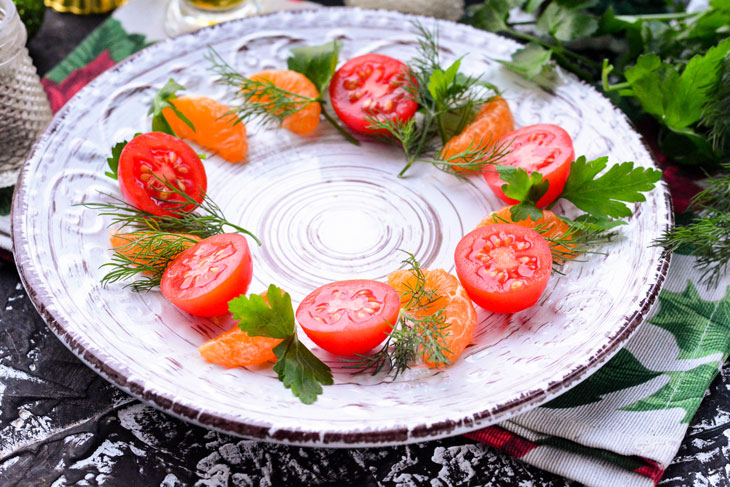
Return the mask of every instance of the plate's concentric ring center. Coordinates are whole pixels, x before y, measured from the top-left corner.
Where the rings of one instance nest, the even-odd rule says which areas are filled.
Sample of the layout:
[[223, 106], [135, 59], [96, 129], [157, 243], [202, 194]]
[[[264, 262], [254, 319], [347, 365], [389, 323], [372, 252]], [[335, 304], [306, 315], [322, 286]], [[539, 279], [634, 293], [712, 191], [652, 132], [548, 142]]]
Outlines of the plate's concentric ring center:
[[363, 156], [359, 153], [332, 153], [324, 155], [273, 158], [267, 161], [251, 163], [235, 180], [235, 184], [247, 189], [250, 204], [224, 210], [235, 217], [242, 226], [253, 230], [263, 243], [262, 247], [253, 249], [257, 277], [264, 287], [274, 282], [301, 298], [319, 285], [338, 280], [363, 278], [384, 280], [387, 274], [400, 267], [406, 251], [414, 254], [422, 265], [427, 266], [438, 260], [448, 261], [445, 250], [456, 244], [447, 240], [462, 233], [461, 222], [454, 203], [436, 186], [397, 177], [397, 170], [386, 162], [385, 167], [374, 165], [372, 155]]

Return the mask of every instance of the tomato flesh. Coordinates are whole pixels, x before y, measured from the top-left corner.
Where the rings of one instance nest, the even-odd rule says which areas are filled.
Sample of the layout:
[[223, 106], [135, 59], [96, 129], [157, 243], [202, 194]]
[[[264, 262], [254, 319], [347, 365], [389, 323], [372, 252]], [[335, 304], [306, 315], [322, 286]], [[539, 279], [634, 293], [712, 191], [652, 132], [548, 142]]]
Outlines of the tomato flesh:
[[173, 215], [172, 210], [192, 211], [194, 204], [183, 205], [184, 197], [172, 191], [168, 185], [173, 185], [199, 203], [203, 200], [207, 186], [207, 180], [205, 170], [196, 152], [184, 141], [168, 134], [157, 132], [153, 132], [137, 136], [127, 143], [119, 157], [118, 176], [120, 190], [125, 201], [142, 210], [158, 216]]
[[161, 292], [166, 299], [179, 308], [193, 315], [206, 317], [222, 315], [228, 312], [228, 301], [246, 292], [251, 281], [253, 268], [250, 251], [245, 238], [238, 234], [219, 234], [203, 240], [184, 251], [172, 261], [164, 273], [161, 282]]
[[326, 351], [334, 354], [347, 356], [367, 352], [382, 342], [395, 324], [397, 320], [400, 307], [400, 299], [398, 293], [390, 286], [381, 282], [368, 280], [347, 280], [327, 284], [317, 289], [304, 298], [296, 312], [296, 319], [309, 338]]
[[520, 311], [534, 305], [547, 287], [552, 267], [552, 255], [547, 242], [535, 230], [512, 224], [494, 224], [478, 228], [468, 234], [458, 243], [455, 254], [456, 272], [467, 293], [474, 303], [489, 311], [501, 313], [510, 313]]
[[330, 84], [329, 90], [333, 108], [343, 123], [356, 132], [366, 134], [374, 134], [379, 133], [367, 127], [372, 123], [368, 120], [368, 115], [378, 119], [396, 119], [406, 121], [412, 118], [419, 107], [404, 87], [408, 66], [395, 58], [379, 54], [367, 54], [351, 59], [335, 72]]
[[[520, 128], [504, 136], [497, 142], [497, 146], [504, 143], [509, 143], [510, 152], [499, 164], [522, 168], [529, 173], [536, 171], [540, 172], [550, 183], [546, 194], [541, 197], [537, 203], [538, 207], [543, 208], [557, 199], [562, 192], [569, 174], [571, 164], [575, 158], [572, 141], [569, 134], [559, 126], [550, 124], [538, 124]], [[509, 204], [515, 204], [520, 203], [506, 196], [500, 187], [505, 184], [494, 168], [487, 168], [484, 173], [484, 177], [492, 190], [500, 199]]]

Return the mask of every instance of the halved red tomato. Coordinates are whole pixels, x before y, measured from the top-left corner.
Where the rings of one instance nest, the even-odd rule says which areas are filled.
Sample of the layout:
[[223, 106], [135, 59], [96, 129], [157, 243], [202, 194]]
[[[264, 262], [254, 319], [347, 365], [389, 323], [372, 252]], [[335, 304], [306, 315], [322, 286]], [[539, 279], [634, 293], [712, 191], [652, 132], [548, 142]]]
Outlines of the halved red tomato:
[[458, 243], [455, 254], [456, 272], [467, 293], [474, 303], [489, 311], [503, 313], [511, 313], [525, 309], [535, 304], [544, 291], [548, 283], [552, 267], [552, 257], [549, 245], [535, 230], [512, 224], [494, 224], [478, 228], [468, 234]]
[[413, 100], [404, 87], [407, 79], [407, 65], [396, 59], [380, 54], [365, 54], [351, 59], [336, 71], [330, 83], [329, 92], [333, 108], [344, 124], [358, 133], [373, 134], [369, 126], [368, 115], [378, 119], [398, 119], [405, 122], [413, 117], [418, 108], [417, 103]]
[[[571, 164], [575, 158], [571, 137], [566, 131], [557, 125], [547, 124], [538, 124], [520, 128], [504, 136], [497, 143], [497, 145], [510, 141], [510, 152], [499, 164], [506, 165], [522, 168], [529, 173], [538, 170], [550, 183], [547, 192], [538, 201], [537, 206], [543, 208], [557, 199], [562, 192], [569, 174]], [[491, 189], [501, 199], [511, 205], [519, 202], [505, 196], [500, 186], [505, 184], [495, 169], [489, 167], [484, 171], [484, 176]]]
[[347, 356], [367, 352], [382, 342], [397, 322], [400, 306], [400, 298], [395, 289], [385, 283], [369, 280], [347, 280], [327, 284], [317, 289], [304, 298], [296, 312], [296, 318], [308, 337], [322, 348], [334, 354]]
[[187, 212], [195, 208], [192, 204], [185, 206], [180, 203], [185, 201], [183, 196], [170, 190], [170, 184], [185, 193], [198, 203], [202, 201], [207, 189], [207, 180], [204, 167], [197, 154], [187, 143], [176, 137], [160, 132], [152, 132], [137, 136], [127, 143], [120, 155], [118, 169], [118, 178], [122, 195], [125, 201], [140, 209], [159, 216], [172, 214], [171, 209], [182, 209]]
[[177, 307], [193, 315], [206, 317], [222, 315], [228, 312], [228, 301], [246, 292], [252, 277], [252, 260], [246, 238], [238, 234], [219, 234], [203, 240], [184, 251], [173, 260], [165, 271], [161, 281], [161, 294]]

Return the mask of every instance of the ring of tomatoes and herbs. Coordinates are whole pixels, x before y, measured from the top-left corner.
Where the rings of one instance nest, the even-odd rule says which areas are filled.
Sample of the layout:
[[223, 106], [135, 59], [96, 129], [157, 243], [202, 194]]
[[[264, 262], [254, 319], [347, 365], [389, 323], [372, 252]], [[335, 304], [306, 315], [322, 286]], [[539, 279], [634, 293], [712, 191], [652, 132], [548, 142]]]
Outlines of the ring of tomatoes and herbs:
[[330, 83], [329, 90], [332, 106], [342, 122], [356, 132], [364, 134], [374, 134], [378, 133], [368, 127], [372, 124], [367, 118], [386, 119], [397, 119], [403, 122], [410, 120], [418, 109], [418, 105], [404, 87], [407, 79], [408, 68], [406, 64], [396, 59], [380, 54], [366, 54], [351, 59], [335, 72]]
[[253, 268], [250, 251], [245, 237], [239, 234], [218, 234], [203, 240], [184, 251], [173, 260], [163, 274], [160, 286], [162, 295], [175, 306], [193, 315], [206, 317], [222, 315], [228, 312], [228, 301], [245, 293], [251, 281]]
[[[509, 144], [509, 152], [499, 164], [506, 166], [514, 166], [525, 170], [529, 174], [537, 170], [549, 183], [548, 191], [537, 201], [538, 208], [544, 208], [557, 199], [562, 192], [569, 174], [571, 163], [576, 159], [571, 137], [566, 131], [557, 125], [547, 124], [537, 124], [520, 128], [504, 136], [497, 142], [497, 146], [505, 143]], [[494, 168], [487, 168], [484, 173], [484, 177], [495, 195], [505, 202], [511, 204], [520, 203], [506, 196], [501, 188], [505, 183]]]
[[455, 256], [455, 265], [457, 274], [467, 293], [474, 303], [489, 311], [501, 313], [510, 313], [520, 311], [535, 304], [544, 291], [548, 283], [552, 268], [552, 257], [549, 245], [537, 232], [531, 229], [512, 224], [494, 224], [478, 228], [465, 236], [457, 245]]
[[348, 356], [367, 352], [382, 342], [395, 324], [398, 318], [400, 309], [400, 298], [395, 289], [385, 283], [369, 280], [346, 280], [326, 284], [318, 288], [304, 298], [297, 309], [296, 318], [307, 336], [320, 347], [333, 354]]
[[158, 216], [173, 215], [173, 210], [189, 211], [195, 208], [193, 204], [184, 204], [186, 198], [170, 189], [173, 187], [186, 194], [196, 202], [201, 203], [207, 189], [207, 179], [204, 167], [197, 153], [184, 141], [176, 137], [160, 132], [151, 132], [136, 136], [126, 144], [119, 157], [118, 178], [122, 195], [126, 202], [139, 209]]

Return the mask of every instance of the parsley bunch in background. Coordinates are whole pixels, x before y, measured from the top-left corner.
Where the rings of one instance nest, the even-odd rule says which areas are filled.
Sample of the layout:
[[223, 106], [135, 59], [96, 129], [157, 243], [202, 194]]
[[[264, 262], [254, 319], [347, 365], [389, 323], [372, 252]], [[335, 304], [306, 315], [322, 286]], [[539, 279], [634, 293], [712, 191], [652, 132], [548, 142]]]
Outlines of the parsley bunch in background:
[[650, 115], [659, 125], [657, 144], [671, 161], [713, 169], [730, 159], [730, 137], [725, 136], [730, 130], [727, 114], [730, 98], [727, 82], [730, 77], [730, 4], [729, 0], [710, 0], [707, 10], [687, 13], [683, 2], [657, 1], [489, 0], [470, 9], [465, 22], [489, 31], [502, 33], [528, 43], [516, 52], [509, 61], [501, 61], [505, 66], [528, 79], [535, 80], [549, 88], [552, 67], [557, 64], [606, 92], [635, 122]]

